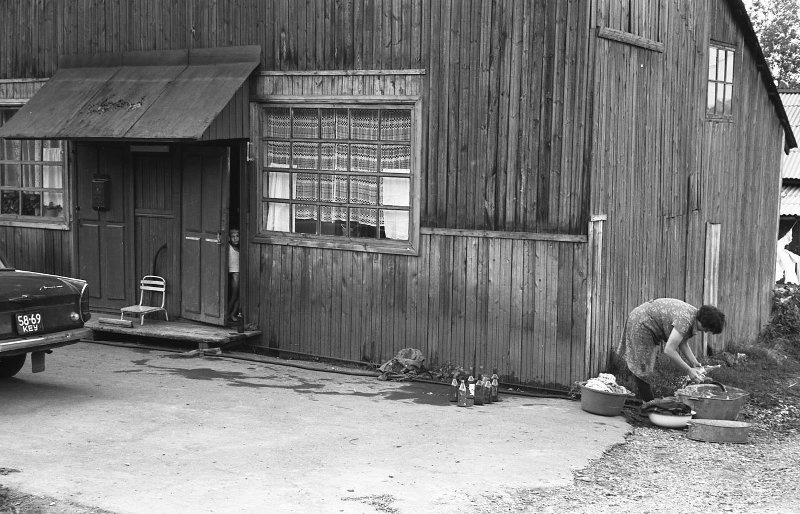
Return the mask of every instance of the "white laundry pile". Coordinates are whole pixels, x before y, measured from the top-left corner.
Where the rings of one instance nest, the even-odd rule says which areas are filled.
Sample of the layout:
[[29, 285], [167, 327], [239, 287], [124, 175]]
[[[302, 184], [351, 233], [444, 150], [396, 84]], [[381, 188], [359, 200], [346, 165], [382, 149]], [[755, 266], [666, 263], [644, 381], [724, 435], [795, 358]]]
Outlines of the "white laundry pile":
[[586, 382], [585, 387], [594, 390], [622, 394], [632, 394], [629, 390], [623, 386], [617, 384], [615, 375], [606, 373], [600, 373], [598, 377], [590, 379]]

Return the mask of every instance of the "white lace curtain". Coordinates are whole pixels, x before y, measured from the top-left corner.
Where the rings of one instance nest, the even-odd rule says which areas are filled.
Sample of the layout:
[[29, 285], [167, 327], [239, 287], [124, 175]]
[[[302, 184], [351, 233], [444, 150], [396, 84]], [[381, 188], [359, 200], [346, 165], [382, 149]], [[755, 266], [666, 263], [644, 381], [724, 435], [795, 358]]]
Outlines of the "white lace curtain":
[[[389, 143], [396, 141], [408, 142], [411, 137], [411, 118], [408, 110], [344, 109], [267, 108], [263, 130], [264, 136], [291, 140], [266, 142], [265, 164], [269, 171], [263, 175], [268, 184], [266, 193], [271, 200], [268, 204], [265, 228], [270, 231], [294, 232], [296, 220], [319, 220], [326, 223], [348, 221], [383, 229], [388, 239], [408, 239], [408, 210], [385, 209], [381, 207], [410, 207], [410, 144]], [[317, 202], [347, 203], [351, 206], [319, 206]], [[344, 143], [313, 141], [319, 139], [350, 139]], [[294, 203], [282, 203], [279, 199], [292, 199]], [[375, 174], [366, 176], [353, 175], [360, 172]], [[395, 173], [406, 177], [382, 176]], [[302, 173], [304, 169], [321, 173]]]

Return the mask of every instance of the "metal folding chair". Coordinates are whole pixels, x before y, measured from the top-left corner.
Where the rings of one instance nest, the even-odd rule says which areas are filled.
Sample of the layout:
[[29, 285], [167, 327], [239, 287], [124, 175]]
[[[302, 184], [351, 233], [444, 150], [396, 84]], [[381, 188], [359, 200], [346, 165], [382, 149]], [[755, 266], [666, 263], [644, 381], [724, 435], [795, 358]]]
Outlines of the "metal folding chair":
[[[158, 276], [148, 275], [142, 278], [140, 284], [140, 299], [138, 304], [121, 308], [121, 315], [120, 320], [123, 320], [126, 313], [140, 316], [140, 325], [143, 325], [146, 314], [163, 311], [166, 319], [169, 320], [167, 312], [165, 308], [165, 296], [166, 282], [164, 278]], [[145, 295], [145, 291], [151, 292], [152, 298], [161, 295], [160, 306], [148, 304], [144, 303]]]

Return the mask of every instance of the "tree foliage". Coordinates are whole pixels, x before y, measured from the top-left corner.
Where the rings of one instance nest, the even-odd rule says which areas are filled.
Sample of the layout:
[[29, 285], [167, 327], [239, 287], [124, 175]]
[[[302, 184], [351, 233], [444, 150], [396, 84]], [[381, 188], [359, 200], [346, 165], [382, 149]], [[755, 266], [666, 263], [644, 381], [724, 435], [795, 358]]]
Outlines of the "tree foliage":
[[800, 88], [800, 0], [753, 0], [750, 11], [750, 15], [761, 46], [772, 73], [779, 88]]

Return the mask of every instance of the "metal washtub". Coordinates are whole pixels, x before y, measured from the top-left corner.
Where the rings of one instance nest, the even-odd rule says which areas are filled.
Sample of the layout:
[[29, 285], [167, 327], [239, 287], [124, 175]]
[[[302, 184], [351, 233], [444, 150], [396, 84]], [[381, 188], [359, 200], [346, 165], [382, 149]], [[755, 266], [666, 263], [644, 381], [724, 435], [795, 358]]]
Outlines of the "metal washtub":
[[750, 396], [746, 391], [732, 387], [723, 388], [716, 384], [697, 384], [687, 386], [675, 392], [679, 400], [693, 409], [696, 413], [694, 419], [735, 420]]

